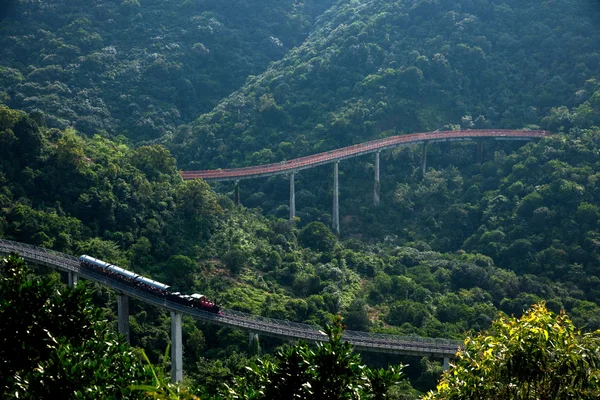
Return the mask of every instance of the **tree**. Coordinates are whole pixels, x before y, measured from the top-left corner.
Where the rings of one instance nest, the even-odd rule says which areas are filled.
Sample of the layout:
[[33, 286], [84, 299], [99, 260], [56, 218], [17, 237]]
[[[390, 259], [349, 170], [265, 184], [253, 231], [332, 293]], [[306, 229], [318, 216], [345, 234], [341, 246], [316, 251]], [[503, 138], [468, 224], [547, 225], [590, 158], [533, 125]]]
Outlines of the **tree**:
[[583, 334], [575, 328], [568, 316], [562, 311], [558, 316], [548, 310], [544, 303], [536, 304], [520, 318], [501, 316], [493, 325], [490, 332], [466, 339], [462, 348], [457, 354], [458, 358], [452, 369], [444, 373], [435, 393], [430, 392], [424, 400], [481, 399], [509, 400], [526, 399], [597, 399], [600, 395], [600, 331]]
[[363, 331], [367, 331], [371, 323], [368, 313], [367, 305], [365, 300], [361, 298], [356, 298], [351, 304], [348, 309], [346, 313], [345, 321], [349, 328], [354, 330]]
[[43, 137], [37, 124], [33, 119], [27, 116], [23, 116], [13, 127], [13, 131], [18, 141], [18, 151], [21, 156], [20, 160], [23, 166], [31, 163], [32, 159], [36, 158], [39, 154], [43, 144]]
[[256, 363], [248, 368], [245, 376], [236, 378], [231, 386], [226, 385], [221, 394], [226, 399], [266, 399], [289, 398], [292, 393], [295, 399], [317, 400], [352, 399], [388, 399], [388, 391], [398, 384], [402, 375], [401, 366], [387, 369], [370, 369], [361, 364], [361, 357], [353, 351], [353, 346], [342, 339], [344, 327], [341, 322], [341, 317], [336, 317], [331, 325], [324, 326], [325, 333], [329, 339], [328, 343], [318, 343], [315, 349], [302, 342], [278, 351], [273, 362], [259, 359]]
[[234, 247], [226, 253], [223, 257], [223, 261], [234, 275], [238, 274], [241, 270], [247, 263], [247, 257], [243, 250], [237, 247]]
[[337, 242], [337, 240], [335, 236], [327, 226], [321, 222], [316, 221], [310, 223], [301, 230], [300, 237], [302, 244], [317, 251], [327, 252], [331, 252], [334, 248]]
[[63, 289], [53, 277], [33, 277], [22, 259], [14, 254], [0, 260], [0, 398], [72, 398], [85, 399], [108, 398], [139, 398], [141, 393], [133, 393], [127, 388], [132, 384], [150, 382], [150, 371], [133, 351], [130, 346], [108, 328], [99, 311], [91, 306], [91, 297], [84, 284], [71, 288]]
[[217, 215], [221, 214], [222, 210], [217, 201], [216, 195], [210, 188], [207, 183], [198, 179], [190, 181], [186, 181], [180, 188], [177, 194], [176, 205], [180, 220], [185, 233], [191, 238], [195, 240], [197, 238], [201, 240], [208, 237], [216, 221]]
[[143, 146], [135, 151], [132, 157], [132, 163], [139, 169], [144, 172], [149, 180], [156, 180], [162, 176], [174, 175], [176, 171], [176, 165], [175, 160], [167, 149], [160, 145], [154, 145], [150, 146]]
[[184, 255], [175, 255], [170, 257], [167, 263], [167, 267], [165, 273], [167, 280], [172, 285], [185, 292], [190, 290], [193, 285], [193, 274], [197, 268], [195, 261]]

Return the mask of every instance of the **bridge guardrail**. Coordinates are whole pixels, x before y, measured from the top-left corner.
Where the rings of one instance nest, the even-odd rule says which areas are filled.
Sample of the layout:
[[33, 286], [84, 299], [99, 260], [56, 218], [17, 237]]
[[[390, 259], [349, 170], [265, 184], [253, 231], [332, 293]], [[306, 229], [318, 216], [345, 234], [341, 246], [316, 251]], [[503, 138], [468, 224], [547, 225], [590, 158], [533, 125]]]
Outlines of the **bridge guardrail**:
[[548, 131], [514, 130], [464, 130], [460, 131], [425, 132], [388, 137], [316, 154], [281, 162], [262, 165], [227, 169], [188, 171], [181, 171], [181, 176], [186, 179], [202, 178], [208, 180], [224, 180], [245, 179], [289, 173], [289, 172], [313, 167], [334, 161], [358, 156], [391, 148], [429, 141], [433, 142], [457, 140], [470, 140], [474, 138], [484, 138], [529, 139], [539, 138], [549, 135]]
[[[48, 249], [8, 240], [0, 239], [0, 253], [9, 253], [14, 251], [29, 260], [37, 261], [69, 271], [75, 272], [82, 277], [95, 281], [138, 299], [154, 305], [183, 313], [210, 322], [228, 326], [239, 327], [269, 335], [288, 338], [305, 339], [311, 341], [327, 341], [327, 338], [318, 326], [259, 316], [228, 309], [224, 309], [222, 316], [191, 308], [158, 297], [100, 274], [79, 268], [79, 259], [74, 256]], [[402, 351], [413, 354], [435, 354], [445, 356], [452, 356], [462, 343], [454, 340], [392, 335], [346, 330], [343, 337], [349, 342], [364, 349], [384, 349]]]

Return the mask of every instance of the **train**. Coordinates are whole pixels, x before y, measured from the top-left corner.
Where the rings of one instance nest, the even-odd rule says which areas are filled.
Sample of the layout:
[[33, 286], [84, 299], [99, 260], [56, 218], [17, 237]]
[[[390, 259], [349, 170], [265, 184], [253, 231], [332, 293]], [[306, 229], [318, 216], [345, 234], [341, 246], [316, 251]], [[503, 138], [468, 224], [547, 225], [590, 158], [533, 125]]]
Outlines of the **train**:
[[178, 304], [216, 314], [223, 315], [220, 308], [215, 302], [211, 301], [203, 295], [197, 293], [190, 295], [183, 294], [179, 292], [172, 292], [170, 286], [135, 273], [87, 255], [82, 255], [79, 257], [80, 267], [109, 277], [120, 281], [126, 284], [140, 289]]

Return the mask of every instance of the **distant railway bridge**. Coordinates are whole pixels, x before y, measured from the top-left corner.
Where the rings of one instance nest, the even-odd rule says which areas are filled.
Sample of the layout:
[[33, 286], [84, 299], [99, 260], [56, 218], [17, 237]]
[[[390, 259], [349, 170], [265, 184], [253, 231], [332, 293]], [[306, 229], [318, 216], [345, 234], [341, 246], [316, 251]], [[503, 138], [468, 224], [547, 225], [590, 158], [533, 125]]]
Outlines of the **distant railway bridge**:
[[281, 175], [289, 175], [290, 183], [289, 217], [291, 221], [295, 216], [295, 189], [294, 182], [295, 174], [302, 170], [330, 163], [334, 164], [334, 178], [332, 224], [332, 229], [338, 233], [340, 229], [339, 218], [339, 191], [338, 166], [340, 161], [368, 154], [375, 153], [375, 170], [373, 200], [375, 205], [379, 204], [380, 198], [380, 151], [411, 145], [422, 144], [421, 170], [425, 173], [427, 162], [427, 151], [429, 143], [455, 141], [476, 141], [479, 160], [483, 150], [483, 139], [490, 138], [496, 140], [527, 140], [538, 139], [549, 135], [548, 131], [534, 130], [463, 130], [461, 131], [440, 131], [400, 135], [358, 144], [326, 152], [276, 163], [240, 168], [193, 171], [181, 171], [181, 176], [185, 180], [201, 178], [207, 181], [235, 181], [237, 186], [240, 180]]

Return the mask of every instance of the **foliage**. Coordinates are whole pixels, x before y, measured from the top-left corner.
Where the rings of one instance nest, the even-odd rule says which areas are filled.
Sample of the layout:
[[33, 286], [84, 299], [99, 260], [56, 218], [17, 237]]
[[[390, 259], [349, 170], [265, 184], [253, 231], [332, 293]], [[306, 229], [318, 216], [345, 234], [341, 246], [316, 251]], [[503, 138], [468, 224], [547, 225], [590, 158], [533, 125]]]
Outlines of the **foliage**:
[[344, 327], [339, 316], [329, 325], [325, 325], [325, 333], [329, 339], [328, 343], [318, 343], [315, 350], [303, 342], [278, 351], [274, 361], [261, 360], [249, 367], [245, 376], [237, 378], [231, 386], [226, 386], [222, 393], [225, 399], [270, 399], [289, 396], [290, 394], [299, 399], [388, 399], [388, 392], [392, 386], [398, 384], [402, 375], [401, 367], [391, 367], [386, 370], [370, 369], [361, 364], [359, 355], [353, 352], [352, 345], [342, 340]]
[[90, 294], [82, 283], [75, 288], [63, 289], [53, 277], [33, 277], [22, 259], [14, 254], [0, 260], [0, 356], [0, 392], [3, 398], [74, 398], [83, 399], [112, 398], [139, 398], [127, 388], [133, 383], [146, 381], [149, 377], [149, 370], [145, 368], [131, 348], [109, 330], [97, 309], [92, 308]]
[[63, 129], [69, 126], [89, 135], [106, 131], [116, 135], [124, 133], [134, 140], [149, 140], [165, 134], [174, 135], [179, 124], [192, 121], [199, 113], [210, 111], [218, 101], [242, 85], [248, 76], [262, 72], [270, 62], [278, 59], [289, 49], [301, 43], [308, 34], [313, 20], [333, 2], [308, 0], [303, 2], [268, 0], [251, 4], [243, 0], [232, 0], [226, 8], [204, 0], [189, 0], [176, 2], [125, 0], [108, 0], [95, 3], [92, 8], [86, 1], [51, 0], [43, 3], [11, 1], [11, 8], [4, 1], [0, 16], [0, 88], [0, 101], [16, 108], [40, 112], [49, 126]]
[[[189, 126], [180, 130], [176, 141], [165, 138], [184, 169], [226, 168], [259, 163], [280, 161], [395, 134], [450, 128], [521, 127], [531, 124], [540, 125], [544, 117], [554, 108], [577, 106], [585, 98], [587, 81], [598, 76], [598, 45], [600, 36], [594, 26], [599, 10], [594, 5], [571, 0], [552, 8], [543, 1], [498, 3], [483, 0], [433, 1], [374, 0], [366, 1], [338, 2], [319, 18], [307, 39], [257, 76], [247, 80], [243, 86]], [[354, 189], [364, 180], [365, 162], [353, 172], [353, 182], [347, 187]], [[562, 110], [555, 126], [570, 127], [572, 119]], [[330, 195], [309, 188], [319, 199], [322, 206], [330, 204]], [[305, 179], [310, 182], [323, 175], [322, 171]], [[581, 107], [579, 115], [596, 115]], [[304, 220], [307, 212], [299, 209], [298, 215]], [[281, 145], [291, 143], [291, 148]]]
[[489, 332], [465, 339], [464, 346], [457, 354], [458, 358], [452, 368], [443, 374], [437, 393], [430, 392], [425, 399], [512, 399], [594, 399], [600, 397], [600, 361], [598, 352], [600, 337], [600, 331], [583, 334], [575, 328], [568, 316], [562, 311], [558, 316], [548, 310], [543, 303], [535, 305], [520, 318], [501, 316], [493, 325]]
[[[24, 136], [41, 137], [39, 151], [26, 160], [9, 151], [0, 163], [0, 234], [8, 238], [79, 254], [88, 254], [113, 262], [190, 292], [203, 293], [225, 307], [286, 320], [324, 325], [335, 313], [344, 315], [352, 329], [370, 329], [378, 332], [439, 337], [461, 338], [468, 329], [487, 330], [498, 310], [518, 315], [530, 305], [544, 298], [553, 310], [568, 309], [576, 323], [590, 330], [600, 327], [596, 288], [596, 200], [595, 178], [583, 178], [595, 160], [596, 132], [588, 129], [576, 140], [549, 139], [498, 160], [493, 178], [484, 178], [485, 170], [472, 172], [455, 168], [426, 174], [424, 183], [414, 175], [402, 191], [414, 205], [395, 206], [396, 211], [382, 210], [393, 229], [396, 216], [404, 218], [399, 235], [373, 244], [357, 240], [340, 240], [320, 221], [301, 226], [261, 215], [259, 211], [240, 208], [201, 181], [181, 182], [166, 150], [157, 145], [132, 151], [125, 143], [97, 137], [82, 140], [75, 131], [56, 131], [27, 121]], [[234, 376], [240, 368], [239, 354], [248, 351], [244, 335], [192, 321], [185, 323], [186, 370], [198, 382], [207, 382], [214, 394], [216, 377]], [[160, 361], [169, 336], [169, 316], [144, 305], [132, 309], [131, 344], [144, 347], [153, 363]], [[9, 136], [20, 119], [34, 117], [3, 107], [0, 127]], [[533, 163], [535, 158], [544, 174], [524, 180], [512, 165]], [[568, 190], [568, 200], [580, 195], [576, 203], [551, 199], [542, 187]], [[481, 218], [486, 224], [464, 225], [466, 219], [455, 211], [457, 206]], [[431, 247], [462, 248], [485, 254], [432, 252]], [[530, 193], [539, 193], [542, 200], [531, 197], [535, 207], [526, 212], [521, 200]], [[111, 308], [115, 297], [100, 290], [95, 299]], [[567, 234], [551, 221], [571, 227], [580, 226], [582, 234]], [[261, 341], [262, 350], [269, 352], [277, 341]], [[417, 378], [423, 368], [407, 371], [409, 378]], [[560, 184], [567, 173], [576, 185]], [[459, 245], [442, 244], [440, 238], [447, 238]], [[209, 367], [216, 359], [223, 360], [223, 366]], [[201, 376], [201, 370], [216, 374], [214, 378]], [[475, 232], [464, 244], [455, 238], [464, 237]], [[434, 377], [423, 388], [431, 388]]]
[[[323, 324], [334, 314], [343, 314], [352, 328], [402, 334], [462, 338], [466, 331], [488, 329], [498, 311], [520, 315], [528, 306], [545, 298], [551, 311], [568, 310], [576, 324], [587, 330], [600, 329], [600, 273], [599, 196], [600, 112], [598, 8], [590, 2], [493, 2], [481, 0], [259, 1], [231, 0], [227, 5], [201, 0], [171, 2], [106, 0], [92, 2], [53, 0], [44, 2], [14, 1], [0, 12], [0, 102], [25, 112], [0, 105], [0, 236], [76, 254], [87, 253], [220, 301], [227, 307], [276, 318]], [[185, 169], [223, 168], [279, 161], [395, 134], [439, 129], [540, 126], [558, 132], [554, 137], [526, 145], [486, 141], [481, 160], [472, 144], [441, 143], [428, 146], [428, 168], [423, 175], [418, 167], [422, 148], [405, 148], [381, 153], [381, 204], [372, 208], [372, 158], [340, 163], [341, 239], [330, 233], [331, 169], [307, 169], [296, 175], [297, 220], [286, 222], [288, 179], [278, 177], [243, 182], [232, 192], [227, 183], [181, 182], [176, 164]], [[237, 374], [245, 360], [246, 338], [241, 332], [185, 321], [186, 372], [214, 392], [217, 380]], [[146, 347], [150, 360], [159, 361], [168, 340], [169, 316], [145, 305], [132, 306], [132, 344]], [[440, 367], [424, 363], [406, 372], [412, 379], [425, 372], [421, 387], [430, 387]], [[99, 289], [94, 296], [112, 319], [114, 295]], [[261, 339], [261, 347], [267, 351], [280, 343]], [[243, 207], [232, 205], [239, 195]]]
[[[461, 338], [468, 329], [487, 330], [498, 310], [518, 315], [530, 305], [544, 298], [552, 310], [568, 309], [576, 323], [590, 330], [600, 327], [597, 302], [595, 229], [597, 222], [595, 178], [583, 179], [595, 161], [597, 134], [592, 128], [581, 132], [572, 140], [567, 137], [549, 139], [494, 161], [494, 175], [485, 178], [486, 164], [474, 172], [457, 168], [428, 172], [423, 182], [414, 175], [402, 190], [404, 198], [411, 200], [394, 211], [382, 210], [393, 228], [395, 215], [403, 216], [400, 235], [372, 244], [357, 240], [339, 240], [323, 223], [314, 222], [298, 228], [287, 221], [261, 216], [259, 211], [240, 208], [201, 181], [181, 182], [166, 150], [160, 148], [131, 150], [125, 143], [97, 137], [82, 139], [73, 131], [56, 131], [27, 121], [23, 135], [42, 138], [37, 152], [24, 161], [11, 151], [0, 162], [0, 233], [5, 237], [77, 254], [86, 253], [114, 262], [190, 292], [202, 293], [229, 308], [286, 320], [322, 324], [335, 314], [345, 315], [352, 329], [370, 329], [377, 332], [440, 337]], [[245, 335], [195, 322], [185, 322], [186, 371], [197, 382], [207, 382], [208, 395], [214, 394], [219, 379], [237, 374], [243, 364], [238, 355], [248, 350]], [[152, 362], [159, 362], [169, 337], [169, 316], [144, 305], [132, 309], [131, 338], [133, 345], [145, 347]], [[8, 138], [20, 119], [33, 117], [4, 107], [0, 125]], [[545, 173], [524, 179], [513, 165], [535, 163]], [[456, 207], [480, 217], [484, 224], [467, 225]], [[431, 247], [463, 248], [484, 254], [432, 252]], [[114, 297], [100, 290], [95, 299], [110, 307]], [[419, 366], [406, 373], [413, 380], [429, 368]], [[566, 234], [562, 226], [580, 226], [582, 234]], [[261, 341], [261, 348], [268, 352], [279, 343], [275, 341]], [[565, 200], [552, 199], [553, 190], [566, 190]], [[530, 192], [533, 207], [521, 205]], [[458, 244], [454, 247], [439, 241], [444, 237]], [[575, 184], [563, 184], [565, 173]], [[433, 376], [421, 388], [431, 389]], [[463, 244], [457, 237], [464, 237], [474, 232]], [[200, 370], [215, 376], [201, 376]], [[223, 364], [209, 367], [220, 359]]]
[[335, 235], [331, 231], [330, 229], [320, 222], [311, 222], [303, 228], [300, 232], [299, 238], [304, 245], [318, 251], [325, 252], [329, 252], [333, 251], [336, 241]]
[[170, 348], [170, 344], [165, 351], [162, 368], [158, 369], [154, 368], [143, 349], [140, 351], [152, 374], [152, 382], [145, 385], [131, 385], [130, 389], [135, 392], [143, 392], [147, 397], [162, 400], [196, 400], [198, 397], [190, 393], [181, 386], [170, 382], [170, 377], [166, 377], [164, 372], [166, 368]]

